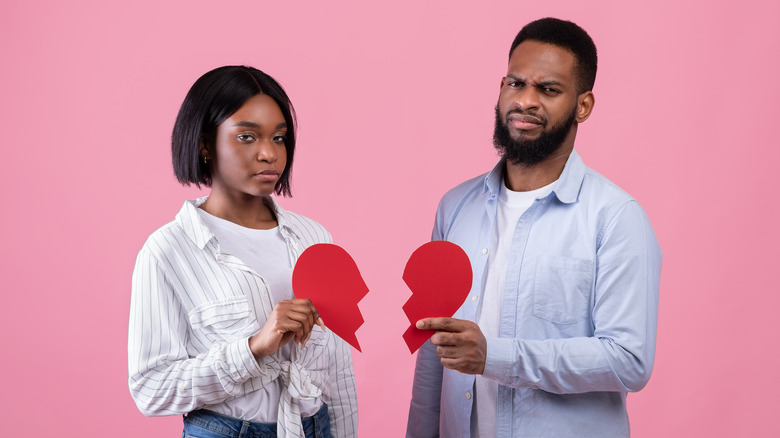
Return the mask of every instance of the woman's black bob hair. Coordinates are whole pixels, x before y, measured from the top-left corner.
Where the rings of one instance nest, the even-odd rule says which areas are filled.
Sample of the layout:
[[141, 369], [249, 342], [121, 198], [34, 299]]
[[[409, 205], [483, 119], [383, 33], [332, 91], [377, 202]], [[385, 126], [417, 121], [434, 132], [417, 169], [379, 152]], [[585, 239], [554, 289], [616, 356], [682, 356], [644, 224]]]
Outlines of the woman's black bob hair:
[[285, 168], [275, 187], [276, 195], [291, 196], [290, 179], [295, 148], [297, 123], [294, 109], [286, 93], [279, 83], [270, 76], [255, 68], [247, 66], [223, 66], [210, 71], [201, 76], [192, 86], [181, 105], [172, 133], [172, 157], [174, 172], [178, 181], [184, 185], [194, 184], [199, 188], [201, 184], [211, 187], [211, 166], [202, 159], [200, 147], [202, 141], [208, 150], [213, 150], [218, 125], [233, 114], [250, 98], [258, 94], [266, 94], [278, 104], [288, 127], [285, 144], [287, 159]]

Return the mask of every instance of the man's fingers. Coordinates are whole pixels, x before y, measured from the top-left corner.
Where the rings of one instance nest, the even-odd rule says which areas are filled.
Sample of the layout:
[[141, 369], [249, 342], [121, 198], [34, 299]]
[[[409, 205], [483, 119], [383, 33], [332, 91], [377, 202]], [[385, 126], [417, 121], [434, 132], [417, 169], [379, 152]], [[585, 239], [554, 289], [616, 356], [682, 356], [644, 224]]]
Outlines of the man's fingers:
[[436, 354], [443, 359], [455, 359], [461, 356], [458, 350], [454, 347], [446, 346], [438, 346], [436, 350]]
[[416, 326], [418, 329], [429, 330], [453, 331], [457, 331], [458, 322], [459, 320], [452, 318], [447, 318], [440, 317], [436, 318], [425, 318], [417, 321]]
[[458, 335], [451, 332], [437, 331], [431, 338], [431, 343], [437, 346], [456, 346], [460, 344]]
[[454, 370], [458, 370], [458, 362], [456, 359], [446, 358], [441, 358], [440, 361], [441, 365], [445, 368]]

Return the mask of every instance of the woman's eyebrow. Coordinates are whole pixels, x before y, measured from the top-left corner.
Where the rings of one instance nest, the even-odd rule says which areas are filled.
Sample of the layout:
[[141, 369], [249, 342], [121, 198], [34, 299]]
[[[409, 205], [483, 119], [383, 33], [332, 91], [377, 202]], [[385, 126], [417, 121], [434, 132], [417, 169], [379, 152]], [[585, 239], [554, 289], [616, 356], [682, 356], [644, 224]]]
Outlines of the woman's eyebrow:
[[[262, 127], [258, 124], [250, 121], [239, 121], [232, 126], [235, 127], [247, 127], [256, 129], [260, 129]], [[281, 122], [283, 123], [279, 123], [276, 127], [277, 130], [280, 129], [286, 128], [287, 126], [286, 122]]]

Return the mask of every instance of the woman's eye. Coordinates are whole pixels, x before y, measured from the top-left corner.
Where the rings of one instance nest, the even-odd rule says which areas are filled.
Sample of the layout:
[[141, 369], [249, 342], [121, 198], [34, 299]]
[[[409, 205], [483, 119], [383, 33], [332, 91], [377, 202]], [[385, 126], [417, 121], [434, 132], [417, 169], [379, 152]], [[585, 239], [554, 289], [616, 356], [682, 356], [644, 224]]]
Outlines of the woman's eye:
[[237, 134], [237, 139], [242, 142], [251, 142], [253, 139], [254, 141], [254, 136], [250, 134], [239, 134], [238, 136]]
[[285, 143], [286, 141], [286, 136], [280, 135], [273, 137], [274, 142], [281, 144]]

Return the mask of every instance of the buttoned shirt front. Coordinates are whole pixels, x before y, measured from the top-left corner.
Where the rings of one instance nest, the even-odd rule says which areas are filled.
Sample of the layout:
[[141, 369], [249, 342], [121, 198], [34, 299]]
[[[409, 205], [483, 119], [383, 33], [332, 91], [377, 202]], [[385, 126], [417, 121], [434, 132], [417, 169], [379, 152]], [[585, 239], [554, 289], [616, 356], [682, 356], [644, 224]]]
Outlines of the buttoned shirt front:
[[[279, 401], [279, 428], [291, 424], [293, 437], [296, 433], [297, 399], [320, 400], [327, 403], [332, 431], [335, 437], [353, 437], [357, 431], [357, 405], [354, 376], [349, 345], [331, 332], [315, 327], [305, 348], [293, 347], [292, 357], [284, 357], [279, 352], [256, 360], [249, 348], [248, 338], [260, 330], [274, 307], [267, 285], [262, 277], [236, 257], [222, 252], [214, 235], [198, 216], [197, 207], [205, 198], [186, 202], [174, 220], [151, 235], [139, 253], [133, 277], [128, 347], [129, 383], [131, 393], [139, 409], [146, 415], [180, 415], [203, 407], [225, 413], [264, 408], [240, 405], [242, 397], [248, 397], [266, 385], [284, 382], [283, 400]], [[291, 264], [310, 245], [331, 242], [330, 234], [319, 224], [303, 216], [284, 210], [268, 197], [267, 203], [276, 213], [280, 231], [286, 242]]]
[[[537, 200], [519, 219], [512, 235], [501, 237], [512, 241], [501, 303], [499, 337], [487, 338], [487, 358], [483, 376], [498, 381], [497, 431], [498, 437], [618, 437], [630, 435], [625, 396], [644, 387], [651, 374], [654, 357], [662, 253], [645, 212], [634, 199], [604, 177], [586, 167], [577, 153], [573, 151], [551, 193]], [[432, 240], [450, 240], [463, 248], [471, 260], [474, 275], [470, 296], [453, 317], [473, 321], [482, 296], [495, 216], [499, 184], [503, 184], [504, 162], [500, 162], [491, 172], [461, 184], [443, 196], [437, 214]], [[474, 376], [442, 368], [434, 346], [428, 342], [418, 352], [407, 437], [469, 437]]]

